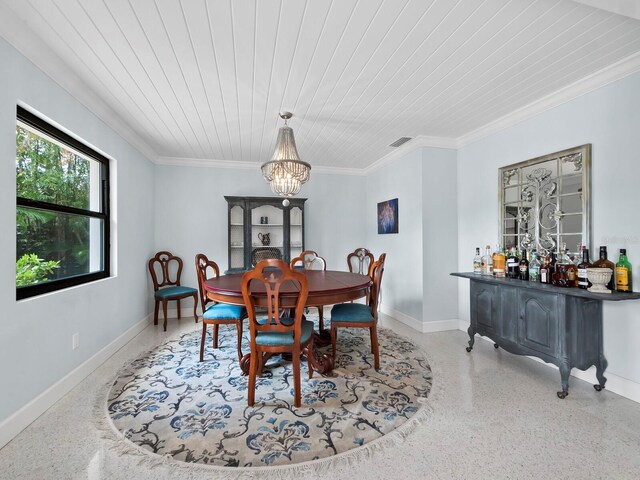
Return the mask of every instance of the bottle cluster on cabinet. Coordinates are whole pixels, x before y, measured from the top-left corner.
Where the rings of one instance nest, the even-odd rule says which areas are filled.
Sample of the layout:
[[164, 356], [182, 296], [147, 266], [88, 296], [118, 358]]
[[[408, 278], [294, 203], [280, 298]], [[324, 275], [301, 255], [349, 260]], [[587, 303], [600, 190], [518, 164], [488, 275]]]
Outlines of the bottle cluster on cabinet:
[[565, 288], [576, 288], [587, 289], [591, 287], [587, 272], [588, 268], [607, 268], [612, 270], [611, 279], [607, 285], [608, 290], [622, 292], [632, 292], [632, 266], [628, 259], [625, 249], [620, 249], [619, 261], [615, 264], [608, 259], [607, 246], [600, 246], [598, 259], [592, 262], [590, 259], [589, 248], [579, 245], [577, 251], [572, 253], [567, 250], [566, 245], [562, 244], [559, 253], [552, 251], [545, 255], [539, 255], [535, 249], [529, 252], [525, 249], [521, 251], [515, 247], [503, 248], [498, 244], [492, 249], [491, 245], [485, 245], [483, 256], [478, 246], [473, 261], [473, 270], [475, 274], [500, 278], [507, 278], [553, 285]]

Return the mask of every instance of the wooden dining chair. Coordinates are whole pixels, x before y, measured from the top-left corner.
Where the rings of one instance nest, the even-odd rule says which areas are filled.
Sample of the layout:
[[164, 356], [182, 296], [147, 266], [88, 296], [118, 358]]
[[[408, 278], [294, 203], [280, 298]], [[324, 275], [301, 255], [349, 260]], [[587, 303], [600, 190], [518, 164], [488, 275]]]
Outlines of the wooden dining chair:
[[348, 267], [350, 272], [354, 273], [365, 274], [363, 275], [370, 274], [370, 269], [375, 260], [374, 255], [367, 249], [362, 247], [360, 248], [356, 248], [353, 252], [348, 254], [347, 259]]
[[183, 286], [180, 284], [183, 266], [183, 262], [181, 258], [167, 251], [161, 251], [148, 261], [148, 266], [154, 286], [154, 325], [158, 325], [158, 318], [159, 304], [162, 302], [164, 318], [164, 331], [167, 331], [167, 305], [169, 301], [177, 301], [178, 320], [181, 318], [180, 300], [189, 297], [193, 297], [194, 301], [194, 317], [197, 324], [198, 318], [197, 314], [198, 296], [198, 291], [194, 288]]
[[[299, 268], [301, 266], [306, 270], [322, 270], [326, 271], [326, 260], [318, 255], [317, 252], [309, 250], [305, 250], [298, 256], [292, 259], [290, 263], [291, 269]], [[319, 321], [319, 330], [324, 331], [323, 316], [323, 306], [320, 305], [316, 307], [318, 311]]]
[[370, 333], [371, 348], [374, 358], [374, 367], [377, 371], [380, 367], [378, 338], [377, 335], [378, 303], [386, 256], [383, 252], [378, 260], [373, 263], [370, 270], [372, 275], [372, 284], [369, 293], [367, 304], [351, 303], [344, 303], [333, 306], [331, 313], [331, 336], [333, 357], [336, 359], [337, 329], [341, 327], [364, 328], [368, 328]]
[[[309, 378], [312, 378], [313, 371], [310, 360], [313, 347], [313, 322], [303, 319], [304, 306], [308, 295], [308, 283], [304, 274], [291, 269], [284, 261], [277, 259], [269, 259], [259, 262], [255, 269], [244, 273], [242, 280], [242, 292], [248, 313], [250, 329], [250, 361], [248, 391], [248, 406], [254, 406], [257, 373], [262, 370], [264, 356], [276, 353], [288, 353], [292, 355], [294, 382], [294, 402], [296, 407], [301, 407], [300, 356], [304, 348], [309, 348], [306, 355], [309, 363]], [[281, 287], [286, 282], [293, 282], [298, 290], [293, 314], [286, 314], [290, 309], [281, 309]], [[266, 295], [267, 309], [266, 318], [257, 318], [254, 293]]]
[[217, 278], [219, 275], [219, 266], [213, 261], [208, 259], [205, 254], [200, 253], [196, 255], [195, 260], [202, 311], [202, 317], [203, 321], [200, 351], [200, 362], [202, 362], [204, 357], [204, 349], [208, 324], [213, 326], [212, 338], [213, 348], [218, 348], [218, 340], [219, 326], [225, 324], [232, 324], [236, 326], [237, 334], [237, 350], [239, 363], [243, 358], [242, 347], [243, 320], [247, 317], [247, 312], [244, 306], [219, 303], [209, 299], [206, 293], [205, 282], [211, 278]]

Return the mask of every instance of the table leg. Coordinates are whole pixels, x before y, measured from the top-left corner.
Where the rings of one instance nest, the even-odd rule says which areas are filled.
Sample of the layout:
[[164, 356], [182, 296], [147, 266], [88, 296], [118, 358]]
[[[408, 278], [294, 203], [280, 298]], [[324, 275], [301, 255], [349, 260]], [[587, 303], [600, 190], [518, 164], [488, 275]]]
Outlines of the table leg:
[[303, 352], [307, 357], [314, 371], [324, 376], [329, 374], [334, 369], [335, 359], [331, 354], [322, 354], [314, 348], [319, 339], [319, 335], [314, 332], [314, 337], [313, 342], [310, 342], [309, 346], [304, 349]]

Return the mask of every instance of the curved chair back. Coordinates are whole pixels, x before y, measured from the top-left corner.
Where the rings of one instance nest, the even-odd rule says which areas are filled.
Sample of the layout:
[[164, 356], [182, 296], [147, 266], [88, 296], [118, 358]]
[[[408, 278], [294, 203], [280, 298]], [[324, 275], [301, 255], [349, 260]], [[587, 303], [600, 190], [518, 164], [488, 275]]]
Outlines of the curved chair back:
[[280, 249], [276, 247], [257, 247], [252, 250], [251, 258], [252, 260], [252, 265], [255, 266], [261, 261], [267, 259], [282, 259], [282, 253]]
[[[202, 311], [205, 312], [207, 303], [212, 302], [206, 295], [205, 281], [211, 278], [217, 278], [219, 275], [219, 268], [215, 261], [209, 260], [205, 254], [200, 253], [195, 256], [195, 262], [201, 305]], [[211, 275], [207, 277], [207, 271], [211, 269]]]
[[161, 287], [170, 286], [180, 286], [180, 281], [183, 265], [182, 259], [168, 251], [159, 251], [154, 257], [149, 260], [148, 265], [154, 286], [154, 291], [158, 291]]
[[356, 249], [351, 253], [347, 257], [347, 261], [350, 272], [354, 273], [365, 274], [369, 274], [371, 277], [371, 272], [370, 270], [375, 260], [374, 255], [367, 249], [362, 247]]
[[373, 263], [371, 268], [372, 278], [372, 285], [370, 291], [369, 304], [371, 307], [374, 318], [377, 318], [377, 314], [380, 296], [381, 294], [381, 283], [384, 270], [384, 266], [387, 254], [383, 253], [376, 262]]
[[326, 270], [326, 262], [324, 258], [319, 256], [315, 251], [306, 250], [302, 252], [299, 256], [291, 260], [290, 265], [291, 269], [293, 269], [298, 265], [302, 265], [305, 270]]
[[[258, 332], [293, 332], [295, 344], [300, 342], [302, 317], [304, 312], [304, 307], [308, 294], [308, 283], [304, 274], [290, 269], [289, 265], [280, 259], [268, 259], [259, 262], [255, 269], [244, 273], [242, 280], [242, 292], [250, 321], [251, 341], [254, 342]], [[283, 311], [281, 307], [281, 286], [287, 282], [293, 282], [298, 290], [295, 305], [295, 318], [282, 317]], [[254, 294], [267, 296], [267, 318], [261, 321], [257, 320]]]

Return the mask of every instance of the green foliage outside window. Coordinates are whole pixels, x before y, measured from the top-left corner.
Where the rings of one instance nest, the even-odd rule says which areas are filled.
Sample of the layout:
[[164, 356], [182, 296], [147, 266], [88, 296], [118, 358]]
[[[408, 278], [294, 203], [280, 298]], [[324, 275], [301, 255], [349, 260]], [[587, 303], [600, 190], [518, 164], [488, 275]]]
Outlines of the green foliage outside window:
[[49, 280], [48, 276], [52, 274], [55, 269], [59, 267], [59, 261], [45, 261], [34, 254], [25, 254], [16, 261], [16, 286], [25, 286], [43, 282]]
[[[22, 286], [58, 278], [63, 278], [89, 272], [90, 219], [79, 215], [66, 214], [26, 207], [18, 207], [16, 220], [17, 230], [17, 241], [16, 286]], [[16, 129], [16, 176], [17, 196], [23, 198], [83, 209], [90, 209], [90, 160], [41, 137], [18, 125]]]

